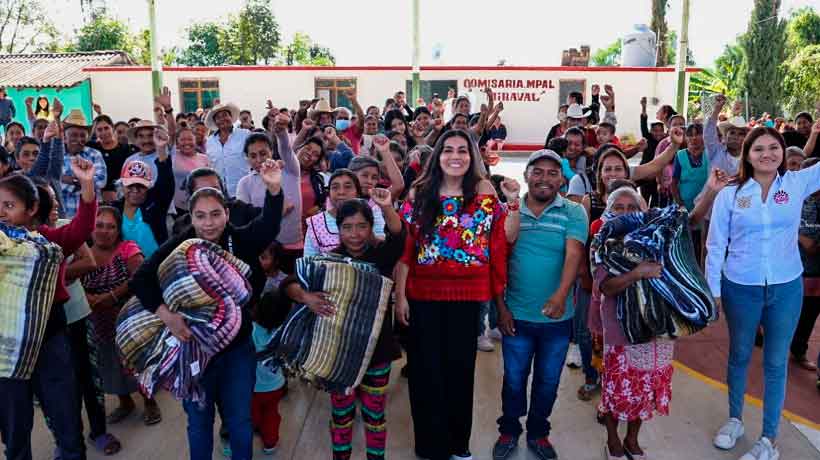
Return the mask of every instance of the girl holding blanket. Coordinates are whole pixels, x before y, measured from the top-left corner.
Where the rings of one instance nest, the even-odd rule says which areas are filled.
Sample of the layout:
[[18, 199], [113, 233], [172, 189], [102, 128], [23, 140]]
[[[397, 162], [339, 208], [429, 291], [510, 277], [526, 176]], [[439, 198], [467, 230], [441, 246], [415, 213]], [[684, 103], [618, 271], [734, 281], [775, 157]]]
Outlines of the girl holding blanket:
[[275, 238], [279, 231], [283, 205], [280, 163], [268, 159], [260, 169], [260, 174], [267, 188], [267, 193], [262, 213], [245, 227], [235, 227], [229, 223], [225, 196], [219, 191], [209, 187], [198, 190], [190, 197], [191, 229], [165, 242], [137, 271], [129, 286], [146, 309], [157, 314], [177, 339], [184, 341], [191, 340], [191, 332], [182, 316], [169, 310], [165, 303], [158, 277], [159, 266], [183, 241], [193, 238], [198, 238], [217, 244], [251, 266], [250, 283], [253, 289], [251, 301], [243, 308], [241, 329], [229, 345], [212, 359], [199, 379], [205, 391], [205, 401], [182, 401], [188, 417], [188, 437], [191, 460], [212, 459], [215, 405], [218, 407], [229, 432], [233, 460], [250, 460], [252, 456], [251, 400], [254, 387], [256, 363], [253, 347], [250, 340], [252, 308], [264, 288], [266, 277], [258, 262], [258, 256]]
[[[365, 426], [366, 452], [367, 460], [379, 460], [385, 457], [387, 432], [385, 415], [386, 401], [386, 389], [389, 379], [392, 361], [400, 357], [400, 351], [393, 335], [392, 312], [388, 310], [368, 369], [360, 385], [351, 394], [331, 393], [332, 417], [330, 426], [334, 460], [346, 460], [351, 458], [353, 425], [356, 398], [361, 401], [363, 418]], [[338, 204], [335, 217], [339, 233], [340, 244], [332, 252], [376, 265], [382, 276], [392, 277], [393, 269], [403, 251], [405, 231], [400, 218], [392, 206], [391, 194], [387, 189], [371, 189], [370, 199], [379, 206], [385, 218], [385, 241], [376, 239], [373, 212], [368, 202], [362, 199], [352, 199]], [[331, 316], [335, 313], [335, 308], [322, 292], [306, 292], [296, 281], [295, 276], [283, 281], [284, 292], [294, 301], [305, 305], [318, 315]]]

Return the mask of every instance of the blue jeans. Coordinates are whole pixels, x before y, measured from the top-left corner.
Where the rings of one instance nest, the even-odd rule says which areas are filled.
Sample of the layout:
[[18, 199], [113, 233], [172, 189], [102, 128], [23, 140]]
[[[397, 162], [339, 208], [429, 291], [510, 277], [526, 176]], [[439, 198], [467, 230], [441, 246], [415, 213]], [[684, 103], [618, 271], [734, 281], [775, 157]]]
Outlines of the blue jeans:
[[[531, 440], [548, 436], [551, 428], [549, 418], [557, 395], [557, 391], [568, 348], [572, 327], [572, 320], [549, 323], [539, 323], [514, 320], [516, 336], [503, 336], [502, 345], [504, 364], [504, 374], [502, 390], [502, 416], [497, 420], [501, 434], [517, 437], [523, 432], [519, 418], [527, 414], [527, 438]], [[534, 367], [532, 383], [530, 408], [527, 413], [527, 383], [531, 367]]]
[[592, 365], [592, 337], [587, 324], [591, 293], [581, 288], [579, 282], [575, 290], [575, 314], [573, 318], [574, 336], [575, 343], [579, 346], [582, 362], [583, 371], [587, 382], [598, 382], [598, 372]]
[[760, 286], [750, 286], [733, 283], [724, 277], [721, 284], [722, 303], [729, 329], [730, 345], [727, 375], [730, 417], [742, 418], [748, 366], [752, 354], [757, 326], [762, 325], [764, 337], [763, 354], [764, 388], [763, 426], [762, 435], [773, 440], [777, 437], [780, 415], [784, 403], [787, 375], [787, 362], [790, 344], [800, 316], [803, 293], [802, 277], [783, 284]]
[[205, 391], [206, 400], [201, 402], [183, 401], [183, 406], [188, 418], [188, 437], [191, 460], [208, 460], [212, 458], [213, 449], [215, 405], [219, 406], [220, 416], [224, 418], [222, 423], [228, 428], [233, 460], [249, 460], [253, 457], [251, 410], [251, 402], [255, 381], [256, 363], [254, 349], [249, 339], [245, 339], [244, 343], [235, 346], [209, 363], [200, 381]]

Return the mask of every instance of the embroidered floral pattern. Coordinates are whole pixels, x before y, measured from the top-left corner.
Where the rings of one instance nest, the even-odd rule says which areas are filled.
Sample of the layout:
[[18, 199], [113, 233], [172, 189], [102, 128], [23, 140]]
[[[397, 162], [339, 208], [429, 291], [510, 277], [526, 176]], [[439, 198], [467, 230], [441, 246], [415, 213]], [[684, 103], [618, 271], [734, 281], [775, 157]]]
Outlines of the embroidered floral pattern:
[[598, 409], [601, 413], [610, 413], [617, 419], [622, 421], [641, 420], [650, 420], [655, 412], [668, 416], [671, 399], [672, 361], [673, 343], [668, 341], [659, 340], [647, 344], [628, 346], [604, 346], [602, 385], [602, 394]]
[[[502, 211], [498, 200], [493, 196], [479, 195], [472, 202], [465, 205], [462, 197], [441, 197], [442, 214], [436, 219], [434, 233], [428, 240], [418, 248], [417, 264], [422, 265], [429, 265], [437, 263], [448, 262], [466, 266], [483, 265], [489, 263], [489, 246], [492, 224]], [[412, 224], [412, 204], [408, 202], [401, 208], [401, 215], [407, 222]]]

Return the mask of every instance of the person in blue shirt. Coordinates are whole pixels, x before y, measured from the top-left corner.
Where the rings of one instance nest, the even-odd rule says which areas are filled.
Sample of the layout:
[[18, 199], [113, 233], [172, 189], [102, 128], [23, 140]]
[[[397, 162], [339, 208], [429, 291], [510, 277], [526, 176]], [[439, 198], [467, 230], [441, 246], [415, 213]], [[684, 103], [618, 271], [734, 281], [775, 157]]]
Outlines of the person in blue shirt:
[[[557, 458], [549, 439], [550, 427], [549, 419], [556, 397], [572, 330], [573, 316], [573, 288], [588, 236], [589, 224], [583, 207], [561, 196], [558, 191], [563, 183], [562, 158], [555, 152], [545, 149], [532, 153], [524, 170], [529, 192], [519, 201], [507, 202], [512, 211], [520, 206], [520, 227], [508, 261], [508, 282], [506, 294], [496, 298], [499, 328], [504, 335], [502, 342], [504, 365], [502, 396], [502, 414], [498, 421], [500, 435], [493, 449], [493, 459], [505, 460], [518, 445], [518, 437], [524, 432], [518, 419], [527, 414], [527, 447], [541, 460]], [[533, 373], [530, 407], [527, 408], [527, 382], [532, 367]]]
[[742, 460], [774, 460], [780, 456], [775, 441], [785, 396], [789, 347], [799, 319], [803, 297], [802, 264], [798, 246], [798, 238], [803, 201], [820, 189], [820, 164], [795, 172], [786, 170], [785, 143], [779, 131], [766, 127], [756, 127], [748, 134], [743, 144], [739, 174], [736, 182], [723, 188], [715, 198], [707, 243], [706, 278], [718, 305], [722, 306], [729, 328], [730, 344], [727, 374], [729, 393], [729, 419], [720, 429], [714, 439], [714, 445], [721, 449], [732, 449], [744, 432], [742, 417], [748, 370], [758, 326], [762, 326], [764, 338], [763, 350], [764, 392], [762, 436]]

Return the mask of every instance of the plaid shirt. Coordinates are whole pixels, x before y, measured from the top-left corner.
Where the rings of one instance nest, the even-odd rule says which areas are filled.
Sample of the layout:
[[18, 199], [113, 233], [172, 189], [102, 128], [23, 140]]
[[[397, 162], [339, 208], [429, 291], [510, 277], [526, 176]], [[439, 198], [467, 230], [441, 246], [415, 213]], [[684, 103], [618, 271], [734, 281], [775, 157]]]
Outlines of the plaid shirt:
[[[107, 177], [107, 169], [102, 154], [98, 151], [87, 146], [83, 151], [77, 154], [82, 158], [93, 162], [95, 167], [94, 179], [95, 187], [99, 195], [99, 191], [106, 185]], [[61, 183], [61, 192], [64, 210], [66, 218], [73, 218], [77, 211], [81, 193], [79, 185]], [[65, 154], [63, 164], [63, 174], [69, 176], [73, 176], [71, 168], [71, 158], [75, 155], [69, 154]]]

